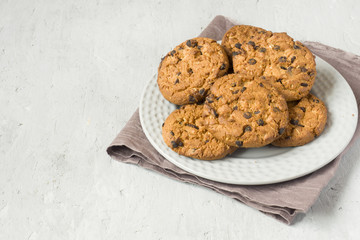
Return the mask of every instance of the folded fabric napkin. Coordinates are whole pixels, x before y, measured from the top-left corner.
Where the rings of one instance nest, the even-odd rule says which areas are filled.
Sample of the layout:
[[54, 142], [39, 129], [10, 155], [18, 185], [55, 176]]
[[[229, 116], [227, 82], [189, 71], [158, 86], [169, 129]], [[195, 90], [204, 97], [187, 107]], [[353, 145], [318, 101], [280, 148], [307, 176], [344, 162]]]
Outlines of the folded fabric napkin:
[[[187, 172], [179, 168], [167, 160], [156, 151], [147, 139], [141, 127], [138, 109], [133, 115], [126, 125], [107, 149], [108, 154], [112, 157], [122, 162], [135, 164], [140, 166], [160, 173], [174, 179], [207, 187], [237, 200], [279, 220], [290, 225], [298, 213], [306, 213], [309, 208], [313, 205], [322, 190], [334, 175], [342, 155], [348, 150], [360, 135], [359, 124], [352, 140], [346, 149], [335, 159], [324, 167], [306, 176], [290, 181], [275, 184], [250, 186], [225, 184], [202, 178]], [[313, 53], [326, 61], [338, 70], [348, 82], [354, 92], [359, 106], [360, 96], [360, 57], [316, 42], [303, 42]], [[216, 40], [221, 40], [225, 32], [235, 24], [223, 16], [217, 16], [199, 36], [212, 38]]]

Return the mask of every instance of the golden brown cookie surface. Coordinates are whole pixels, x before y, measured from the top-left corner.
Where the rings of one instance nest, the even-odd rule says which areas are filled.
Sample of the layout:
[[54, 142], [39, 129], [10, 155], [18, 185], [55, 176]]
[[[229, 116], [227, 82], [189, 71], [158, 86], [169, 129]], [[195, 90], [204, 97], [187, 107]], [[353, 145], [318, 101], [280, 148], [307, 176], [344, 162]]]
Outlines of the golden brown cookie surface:
[[195, 38], [184, 42], [179, 45], [173, 50], [167, 54], [160, 64], [158, 71], [158, 78], [157, 80], [159, 88], [163, 96], [169, 101], [175, 104], [180, 105], [202, 101], [206, 95], [210, 87], [218, 77], [222, 76], [228, 71], [229, 65], [229, 61], [224, 49], [214, 40], [207, 38]]
[[203, 111], [203, 105], [198, 105], [192, 104], [190, 105], [186, 105], [172, 112], [165, 121], [162, 130], [162, 135], [165, 142], [172, 150], [182, 155], [204, 160], [213, 160], [222, 158], [236, 150], [236, 147], [232, 147], [216, 139], [204, 126], [202, 115]]
[[285, 33], [273, 33], [260, 28], [244, 25], [239, 25], [231, 28], [223, 37], [222, 44], [229, 56], [232, 56], [233, 67], [235, 73], [249, 74], [253, 76], [264, 76], [273, 78], [267, 78], [273, 86], [275, 86], [281, 94], [283, 94], [287, 101], [291, 101], [300, 99], [309, 93], [315, 80], [316, 74], [316, 67], [315, 58], [311, 51], [301, 43], [294, 40]]
[[284, 133], [281, 137], [272, 143], [272, 145], [283, 147], [300, 146], [310, 142], [322, 133], [325, 127], [327, 120], [327, 110], [325, 104], [319, 99], [313, 95], [309, 94], [298, 102], [288, 102], [289, 112], [289, 117], [290, 119], [289, 124]]
[[217, 80], [210, 90], [210, 95], [206, 98], [203, 117], [204, 115], [205, 124], [209, 131], [218, 139], [232, 146], [242, 147], [247, 148], [264, 146], [272, 142], [282, 134], [288, 124], [288, 113], [286, 101], [282, 95], [272, 86], [259, 78], [255, 78], [237, 74], [229, 74]]

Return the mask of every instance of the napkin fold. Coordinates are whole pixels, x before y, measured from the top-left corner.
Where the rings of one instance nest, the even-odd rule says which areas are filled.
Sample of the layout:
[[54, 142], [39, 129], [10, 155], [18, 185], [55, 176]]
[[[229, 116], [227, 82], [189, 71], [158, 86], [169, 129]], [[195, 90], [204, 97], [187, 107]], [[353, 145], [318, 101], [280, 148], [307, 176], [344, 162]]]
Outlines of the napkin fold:
[[[139, 111], [137, 110], [107, 149], [108, 154], [115, 159], [121, 162], [134, 164], [157, 172], [180, 181], [200, 185], [211, 189], [219, 193], [226, 195], [277, 219], [287, 224], [291, 224], [298, 213], [306, 213], [317, 199], [321, 191], [328, 183], [335, 173], [340, 161], [341, 157], [353, 144], [360, 137], [360, 132], [359, 123], [353, 138], [345, 150], [334, 160], [322, 168], [306, 176], [290, 181], [275, 184], [250, 186], [226, 184], [202, 178], [187, 172], [179, 168], [163, 157], [155, 150], [146, 137], [142, 129], [139, 117]], [[316, 42], [303, 42], [313, 53], [326, 61], [338, 70], [348, 82], [354, 92], [359, 108], [360, 96], [360, 57]], [[202, 37], [208, 37], [217, 40], [221, 40], [225, 32], [235, 24], [228, 19], [222, 16], [217, 16], [204, 30], [200, 35]]]

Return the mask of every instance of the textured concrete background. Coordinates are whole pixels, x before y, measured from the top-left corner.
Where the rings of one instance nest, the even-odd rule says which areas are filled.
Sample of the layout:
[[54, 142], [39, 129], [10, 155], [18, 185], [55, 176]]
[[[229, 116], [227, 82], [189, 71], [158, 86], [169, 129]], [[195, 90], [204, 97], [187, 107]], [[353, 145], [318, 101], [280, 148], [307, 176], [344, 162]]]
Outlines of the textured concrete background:
[[296, 39], [317, 41], [355, 53], [360, 55], [360, 1], [321, 0], [317, 1], [153, 1], [100, 1], [0, 0], [0, 239], [226, 239], [354, 239], [359, 236], [360, 204], [359, 144], [342, 160], [342, 164], [336, 176], [309, 212], [299, 218], [293, 226], [287, 226], [231, 199], [206, 189], [174, 181], [141, 168], [113, 161], [106, 154], [105, 149], [137, 108], [143, 86], [155, 73], [161, 57], [177, 44], [196, 35], [218, 14], [225, 15], [241, 23], [255, 25], [275, 31], [286, 31]]

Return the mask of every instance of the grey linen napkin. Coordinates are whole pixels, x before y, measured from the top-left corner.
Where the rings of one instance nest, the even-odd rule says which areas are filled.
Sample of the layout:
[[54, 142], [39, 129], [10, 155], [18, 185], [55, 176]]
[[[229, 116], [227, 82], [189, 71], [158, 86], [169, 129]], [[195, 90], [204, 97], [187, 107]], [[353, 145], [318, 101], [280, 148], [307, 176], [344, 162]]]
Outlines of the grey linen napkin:
[[[141, 127], [138, 109], [132, 117], [107, 149], [108, 154], [112, 157], [122, 162], [134, 164], [157, 172], [180, 181], [200, 185], [235, 199], [262, 212], [290, 225], [298, 213], [306, 213], [317, 199], [321, 191], [328, 183], [335, 173], [342, 155], [348, 150], [360, 135], [359, 124], [352, 140], [346, 149], [335, 159], [324, 167], [306, 176], [286, 182], [268, 185], [247, 186], [226, 184], [217, 182], [202, 178], [187, 172], [179, 168], [167, 160], [156, 151], [147, 139]], [[360, 101], [360, 57], [316, 42], [304, 42], [305, 45], [316, 55], [322, 58], [338, 70], [348, 82], [355, 94], [358, 106]], [[216, 40], [220, 40], [225, 32], [234, 25], [231, 21], [222, 16], [217, 16], [199, 36], [212, 38]]]

